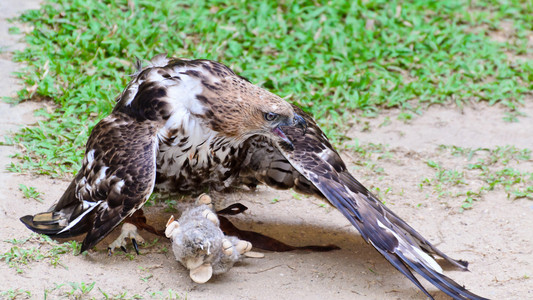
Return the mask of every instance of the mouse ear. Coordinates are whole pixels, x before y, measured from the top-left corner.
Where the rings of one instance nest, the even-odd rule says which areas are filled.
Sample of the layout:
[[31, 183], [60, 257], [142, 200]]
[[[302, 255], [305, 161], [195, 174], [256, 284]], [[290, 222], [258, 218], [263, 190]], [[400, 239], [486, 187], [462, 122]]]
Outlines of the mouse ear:
[[172, 216], [171, 216], [168, 221], [166, 225], [165, 234], [166, 237], [168, 238], [172, 237], [174, 231], [179, 229], [179, 223], [176, 221], [174, 221], [174, 217]]
[[193, 281], [197, 283], [204, 283], [208, 281], [212, 276], [213, 272], [211, 264], [207, 263], [193, 269], [190, 270], [190, 276]]

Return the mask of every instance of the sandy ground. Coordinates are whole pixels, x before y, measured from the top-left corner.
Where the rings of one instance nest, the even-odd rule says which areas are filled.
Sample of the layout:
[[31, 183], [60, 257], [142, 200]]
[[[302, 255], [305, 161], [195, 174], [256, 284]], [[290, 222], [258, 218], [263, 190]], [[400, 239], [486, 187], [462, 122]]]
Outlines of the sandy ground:
[[[141, 255], [128, 256], [118, 252], [109, 258], [106, 251], [107, 244], [118, 235], [116, 231], [87, 256], [75, 256], [70, 253], [60, 254], [60, 263], [53, 267], [47, 259], [32, 261], [20, 267], [21, 273], [4, 262], [0, 263], [0, 297], [8, 297], [8, 291], [19, 290], [18, 299], [26, 297], [36, 299], [79, 298], [85, 299], [126, 298], [162, 299], [177, 297], [194, 299], [426, 299], [411, 282], [398, 272], [371, 247], [365, 243], [347, 221], [336, 210], [322, 206], [319, 199], [297, 196], [292, 192], [261, 188], [257, 191], [213, 196], [222, 205], [240, 201], [250, 208], [246, 214], [232, 219], [242, 228], [259, 231], [295, 245], [334, 243], [343, 249], [326, 253], [311, 253], [300, 251], [281, 253], [266, 252], [264, 259], [246, 259], [228, 272], [202, 285], [192, 283], [185, 269], [173, 258], [168, 240], [162, 239], [150, 246], [141, 248]], [[517, 123], [507, 123], [502, 120], [503, 109], [476, 105], [461, 110], [453, 107], [434, 107], [409, 123], [397, 121], [397, 112], [389, 111], [367, 123], [368, 131], [355, 126], [350, 135], [363, 141], [388, 144], [389, 157], [377, 162], [384, 171], [377, 173], [357, 164], [359, 157], [348, 151], [342, 153], [354, 173], [368, 187], [391, 188], [385, 196], [387, 205], [442, 250], [453, 257], [469, 260], [471, 272], [447, 270], [446, 274], [476, 293], [494, 299], [533, 299], [533, 202], [526, 199], [509, 200], [501, 189], [488, 193], [470, 210], [459, 212], [462, 199], [451, 197], [438, 197], [428, 189], [420, 190], [418, 185], [423, 178], [432, 176], [435, 172], [424, 163], [428, 158], [452, 165], [464, 164], [464, 158], [453, 157], [437, 150], [439, 144], [478, 148], [508, 145], [533, 149], [533, 103], [531, 99], [522, 111], [528, 114]], [[0, 255], [15, 246], [5, 240], [29, 238], [30, 233], [17, 218], [43, 211], [61, 196], [69, 182], [10, 173], [1, 169], [0, 176]], [[16, 106], [0, 103], [0, 136], [36, 121], [31, 112], [41, 105], [27, 102]], [[24, 46], [17, 41], [18, 36], [8, 35], [5, 18], [14, 16], [23, 9], [38, 7], [36, 1], [3, 0], [0, 4], [0, 46], [10, 51]], [[17, 69], [8, 51], [0, 54], [0, 96], [13, 95], [19, 87], [10, 73]], [[146, 209], [150, 222], [162, 228], [170, 214], [162, 205]], [[43, 203], [24, 198], [18, 188], [19, 184], [36, 187], [43, 195]], [[16, 151], [12, 146], [0, 146], [0, 165], [4, 166], [10, 163], [9, 155]], [[26, 249], [38, 248], [44, 253], [52, 247], [48, 244], [31, 240], [19, 247]], [[73, 291], [70, 282], [96, 283], [91, 291], [83, 295], [80, 289]], [[441, 292], [424, 282], [436, 299], [449, 299]], [[522, 170], [532, 170], [533, 164], [529, 161], [521, 164]], [[150, 243], [156, 236], [143, 233]]]

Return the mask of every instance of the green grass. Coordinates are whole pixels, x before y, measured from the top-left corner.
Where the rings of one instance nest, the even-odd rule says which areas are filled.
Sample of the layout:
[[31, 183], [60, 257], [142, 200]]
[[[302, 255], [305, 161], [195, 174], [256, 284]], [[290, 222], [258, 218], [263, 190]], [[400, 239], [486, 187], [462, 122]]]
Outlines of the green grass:
[[37, 191], [35, 187], [29, 187], [23, 184], [21, 184], [19, 185], [19, 189], [23, 194], [24, 198], [31, 199], [33, 199], [39, 202], [42, 202], [41, 193]]
[[0, 295], [2, 299], [32, 299], [32, 295], [30, 291], [20, 289], [16, 288], [18, 289], [11, 289], [3, 291], [0, 291]]
[[351, 162], [355, 165], [351, 167], [355, 174], [360, 167], [365, 168], [369, 170], [374, 174], [381, 175], [385, 173], [384, 169], [379, 163], [381, 160], [394, 158], [394, 156], [388, 149], [388, 145], [379, 144], [371, 143], [365, 144], [361, 143], [359, 139], [356, 138], [350, 143], [344, 145], [344, 150], [351, 153], [355, 154], [357, 158]]
[[[115, 300], [122, 299], [126, 299], [130, 300], [137, 299], [187, 299], [187, 294], [183, 295], [170, 289], [166, 291], [147, 291], [142, 294], [136, 294], [129, 296], [128, 291], [116, 292], [110, 293], [99, 288], [95, 289], [96, 282], [87, 283], [83, 281], [79, 282], [55, 283], [55, 286], [44, 290], [44, 299], [55, 299], [59, 298], [64, 299], [111, 299]], [[10, 290], [9, 293], [19, 293], [13, 295], [24, 295], [20, 290]]]
[[[19, 94], [20, 99], [47, 99], [57, 103], [53, 110], [39, 112], [46, 119], [19, 132], [13, 140], [24, 147], [9, 170], [60, 176], [76, 172], [80, 165], [86, 140], [95, 123], [109, 113], [114, 104], [114, 99], [126, 84], [136, 58], [148, 59], [156, 54], [165, 52], [180, 57], [205, 58], [222, 61], [247, 78], [313, 113], [327, 133], [337, 142], [345, 138], [345, 132], [361, 116], [373, 116], [385, 108], [396, 107], [404, 110], [403, 118], [407, 120], [430, 105], [454, 103], [460, 105], [481, 101], [491, 104], [501, 103], [508, 108], [507, 120], [517, 120], [520, 104], [532, 88], [533, 73], [532, 52], [526, 41], [532, 30], [533, 7], [530, 1], [347, 1], [341, 0], [323, 1], [179, 1], [159, 1], [137, 0], [128, 1], [68, 0], [47, 0], [41, 9], [24, 13], [19, 20], [34, 27], [26, 37], [29, 47], [15, 55], [16, 60], [27, 63], [28, 67], [20, 74], [27, 86]], [[490, 36], [510, 21], [512, 30], [508, 41], [498, 42]]]
[[10, 289], [0, 291], [0, 297], [3, 299], [84, 299], [110, 299], [117, 300], [122, 299], [126, 300], [141, 299], [155, 299], [159, 300], [184, 299], [188, 299], [187, 294], [179, 293], [171, 289], [164, 291], [147, 291], [142, 294], [129, 295], [127, 291], [110, 293], [105, 291], [100, 288], [95, 289], [96, 284], [95, 282], [87, 283], [83, 281], [79, 282], [55, 283], [53, 287], [44, 289], [42, 298], [34, 297], [30, 291], [19, 289]]
[[[509, 199], [525, 198], [533, 200], [533, 192], [532, 151], [528, 149], [521, 149], [514, 146], [499, 146], [492, 148], [469, 148], [450, 145], [441, 145], [433, 152], [420, 151], [413, 157], [410, 151], [404, 154], [401, 148], [392, 148], [388, 145], [371, 143], [365, 144], [356, 139], [343, 145], [344, 154], [349, 155], [352, 171], [364, 180], [364, 174], [371, 174], [370, 182], [378, 182], [382, 181], [387, 174], [383, 163], [406, 165], [412, 167], [419, 162], [423, 162], [434, 171], [434, 175], [423, 177], [418, 184], [420, 191], [426, 192], [426, 198], [437, 199], [445, 203], [449, 198], [460, 199], [461, 202], [450, 205], [459, 207], [461, 210], [473, 208], [475, 202], [483, 198], [485, 193], [496, 190], [504, 191]], [[385, 203], [390, 194], [403, 196], [403, 189], [398, 191], [381, 183], [379, 187], [370, 185], [371, 190]]]
[[0, 253], [0, 261], [4, 261], [10, 267], [15, 269], [17, 273], [23, 273], [25, 267], [30, 265], [30, 263], [41, 261], [46, 261], [54, 267], [61, 266], [65, 267], [60, 260], [62, 254], [70, 253], [73, 254], [79, 252], [80, 245], [75, 241], [66, 242], [61, 244], [52, 240], [49, 236], [33, 234], [29, 238], [22, 240], [16, 240], [16, 239], [4, 241], [13, 245], [10, 249], [3, 253]]
[[436, 170], [435, 176], [431, 178], [424, 178], [419, 185], [421, 189], [427, 186], [432, 188], [439, 198], [443, 196], [462, 197], [463, 201], [461, 209], [471, 209], [476, 201], [480, 199], [484, 193], [501, 187], [506, 193], [508, 198], [527, 198], [533, 200], [533, 172], [531, 172], [531, 149], [520, 149], [513, 146], [507, 146], [492, 148], [479, 148], [475, 149], [441, 145], [440, 149], [454, 156], [465, 158], [463, 165], [458, 168], [450, 169], [443, 167], [440, 163], [430, 160], [426, 162], [428, 166]]
[[95, 282], [90, 283], [80, 282], [68, 282], [68, 284], [71, 288], [71, 290], [66, 294], [70, 297], [72, 297], [76, 299], [81, 299], [85, 294], [85, 296], [89, 294], [93, 289], [95, 285]]
[[[88, 299], [89, 295], [95, 286], [95, 282], [87, 283], [83, 282], [71, 282], [59, 284], [56, 283], [54, 287], [50, 289], [45, 289], [44, 294], [44, 298], [47, 299], [49, 298], [47, 297], [54, 298], [49, 296], [56, 291], [61, 291], [63, 297], [70, 299]], [[70, 287], [70, 291], [68, 288], [64, 291], [63, 287]], [[89, 299], [95, 299], [94, 297]]]

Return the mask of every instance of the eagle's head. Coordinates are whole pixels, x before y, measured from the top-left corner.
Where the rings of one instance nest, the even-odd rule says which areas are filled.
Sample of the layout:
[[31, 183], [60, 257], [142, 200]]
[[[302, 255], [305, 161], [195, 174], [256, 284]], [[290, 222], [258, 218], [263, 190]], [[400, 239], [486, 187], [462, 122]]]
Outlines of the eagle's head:
[[[285, 134], [282, 127], [300, 127], [305, 135], [307, 124], [304, 118], [296, 113], [291, 105], [281, 98], [268, 92], [263, 90], [264, 94], [252, 99], [249, 107], [246, 108], [250, 111], [250, 118], [247, 120], [243, 120], [244, 127], [243, 130], [248, 130], [248, 134], [260, 134], [275, 139], [280, 139], [288, 144], [292, 148], [293, 146], [291, 141]], [[265, 94], [268, 93], [268, 98]]]
[[302, 116], [298, 115], [290, 104], [280, 97], [252, 84], [247, 80], [237, 75], [224, 65], [210, 61], [203, 61], [210, 71], [224, 75], [222, 76], [203, 76], [202, 81], [202, 93], [196, 97], [204, 105], [204, 119], [210, 128], [220, 134], [240, 140], [256, 135], [263, 135], [275, 140], [280, 139], [292, 146], [290, 139], [285, 134], [282, 128], [288, 126], [301, 128], [304, 134], [307, 127], [306, 122]]

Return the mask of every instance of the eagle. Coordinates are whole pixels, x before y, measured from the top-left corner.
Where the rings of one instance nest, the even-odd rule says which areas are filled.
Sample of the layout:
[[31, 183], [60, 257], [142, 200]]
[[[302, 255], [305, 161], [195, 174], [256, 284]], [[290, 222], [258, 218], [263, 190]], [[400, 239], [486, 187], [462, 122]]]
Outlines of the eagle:
[[[165, 55], [157, 55], [144, 67], [137, 63], [138, 69], [125, 89], [118, 97], [112, 113], [97, 124], [90, 134], [81, 168], [60, 199], [46, 212], [22, 217], [21, 221], [31, 230], [54, 237], [63, 238], [86, 234], [81, 247], [82, 252], [92, 248], [125, 219], [141, 209], [154, 190], [184, 194], [199, 194], [207, 190], [226, 191], [241, 185], [252, 187], [262, 184], [278, 189], [289, 189], [323, 198], [339, 210], [360, 233], [363, 239], [372, 246], [431, 299], [433, 298], [413, 274], [412, 269], [453, 299], [486, 299], [469, 291], [445, 275], [434, 257], [440, 257], [462, 270], [467, 270], [467, 262], [450, 258], [388, 208], [350, 173], [338, 153], [310, 115], [276, 95], [255, 85], [237, 74], [224, 64], [210, 60], [169, 58]], [[111, 248], [123, 246], [125, 238], [142, 239], [133, 226], [124, 226], [120, 237], [112, 243]]]

